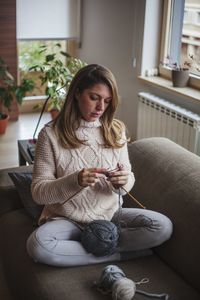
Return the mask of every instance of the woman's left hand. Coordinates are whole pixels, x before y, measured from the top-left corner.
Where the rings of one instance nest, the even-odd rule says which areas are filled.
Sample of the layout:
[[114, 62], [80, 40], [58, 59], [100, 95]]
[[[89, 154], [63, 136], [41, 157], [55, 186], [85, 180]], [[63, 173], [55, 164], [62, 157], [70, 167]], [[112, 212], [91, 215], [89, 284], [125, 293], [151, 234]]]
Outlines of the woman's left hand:
[[108, 178], [109, 182], [110, 181], [114, 188], [118, 189], [123, 186], [128, 182], [128, 179], [130, 172], [122, 169], [120, 170], [114, 171], [109, 173], [107, 178]]

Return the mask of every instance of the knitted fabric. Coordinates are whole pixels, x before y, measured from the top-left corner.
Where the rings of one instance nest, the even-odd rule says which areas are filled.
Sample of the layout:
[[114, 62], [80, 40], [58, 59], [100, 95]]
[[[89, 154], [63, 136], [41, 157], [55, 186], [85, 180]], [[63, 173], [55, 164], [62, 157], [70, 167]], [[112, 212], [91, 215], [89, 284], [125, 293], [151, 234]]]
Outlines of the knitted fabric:
[[[89, 223], [94, 220], [101, 219], [110, 220], [119, 207], [118, 195], [117, 192], [108, 181], [102, 179], [92, 187], [81, 187], [78, 183], [78, 174], [82, 168], [105, 168], [112, 169], [116, 167], [117, 163], [123, 163], [125, 169], [131, 171], [131, 167], [128, 156], [127, 145], [119, 149], [104, 148], [100, 129], [101, 125], [100, 121], [88, 122], [82, 120], [81, 125], [76, 132], [79, 139], [87, 140], [87, 145], [83, 145], [75, 149], [66, 149], [62, 148], [55, 134], [51, 124], [46, 125], [41, 131], [38, 138], [35, 157], [32, 187], [31, 186], [33, 198], [37, 203], [45, 205], [40, 221], [46, 216], [54, 212], [55, 216], [63, 216], [80, 223]], [[134, 174], [130, 172], [128, 182], [125, 187], [128, 192], [134, 184]], [[121, 140], [124, 142], [125, 136], [125, 132]], [[62, 206], [59, 204], [65, 202]]]

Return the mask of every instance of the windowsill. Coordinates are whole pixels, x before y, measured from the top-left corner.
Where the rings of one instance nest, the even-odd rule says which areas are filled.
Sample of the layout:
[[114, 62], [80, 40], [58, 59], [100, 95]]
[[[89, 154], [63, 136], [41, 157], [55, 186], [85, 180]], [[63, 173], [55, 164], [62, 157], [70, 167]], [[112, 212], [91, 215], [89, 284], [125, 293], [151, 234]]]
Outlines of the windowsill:
[[171, 80], [158, 76], [152, 76], [148, 77], [142, 76], [137, 77], [144, 82], [151, 85], [156, 86], [166, 91], [169, 91], [173, 93], [188, 97], [189, 99], [190, 100], [197, 103], [200, 103], [200, 90], [192, 88], [193, 87], [180, 87], [182, 88], [173, 87], [172, 84]]
[[22, 99], [25, 101], [29, 101], [42, 100], [46, 100], [47, 96], [45, 95], [39, 95], [37, 96], [27, 96]]
[[[42, 107], [44, 104], [47, 97], [46, 95], [40, 95], [38, 96], [28, 96], [23, 98], [23, 101], [21, 106], [19, 107], [20, 113], [31, 113], [39, 111], [37, 110], [41, 111]], [[38, 109], [35, 108], [38, 107]]]

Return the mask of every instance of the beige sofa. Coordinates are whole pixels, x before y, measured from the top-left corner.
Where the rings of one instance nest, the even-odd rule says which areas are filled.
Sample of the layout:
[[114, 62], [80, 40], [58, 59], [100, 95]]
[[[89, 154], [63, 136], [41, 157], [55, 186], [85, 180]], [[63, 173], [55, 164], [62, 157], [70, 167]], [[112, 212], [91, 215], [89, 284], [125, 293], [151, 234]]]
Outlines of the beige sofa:
[[[136, 178], [136, 183], [131, 193], [148, 208], [164, 213], [171, 219], [174, 225], [172, 238], [161, 246], [154, 249], [154, 255], [138, 258], [134, 260], [114, 263], [125, 272], [126, 276], [137, 282], [145, 277], [149, 277], [149, 283], [143, 284], [140, 289], [153, 293], [169, 293], [169, 300], [200, 300], [200, 294], [200, 185], [200, 158], [167, 139], [163, 138], [149, 138], [134, 142], [129, 148], [130, 158]], [[34, 263], [27, 254], [25, 246], [27, 238], [34, 228], [32, 221], [21, 204], [19, 196], [7, 173], [14, 169], [0, 170], [0, 211], [1, 255], [8, 284], [14, 299], [45, 300], [76, 300], [113, 299], [108, 295], [103, 295], [97, 290], [93, 282], [98, 280], [103, 269], [107, 264], [103, 264], [69, 268], [58, 268]], [[20, 167], [13, 170], [18, 172], [29, 171], [33, 168], [29, 167]], [[126, 196], [124, 206], [135, 206], [132, 200]], [[134, 299], [147, 299], [144, 295], [135, 294]]]

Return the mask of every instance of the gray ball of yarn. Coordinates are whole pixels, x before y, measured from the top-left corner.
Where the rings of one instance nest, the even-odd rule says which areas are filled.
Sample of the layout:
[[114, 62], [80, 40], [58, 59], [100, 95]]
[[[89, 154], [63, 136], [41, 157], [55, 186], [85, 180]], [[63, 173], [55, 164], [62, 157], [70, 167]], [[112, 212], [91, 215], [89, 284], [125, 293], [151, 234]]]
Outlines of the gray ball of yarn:
[[97, 284], [98, 290], [102, 291], [103, 293], [107, 293], [112, 291], [112, 287], [115, 281], [120, 280], [118, 279], [125, 278], [126, 276], [125, 274], [118, 266], [114, 265], [108, 265], [108, 266], [104, 268], [102, 272], [99, 280]]
[[81, 240], [82, 244], [87, 251], [88, 252], [93, 254], [96, 256], [103, 256], [110, 255], [114, 253], [118, 244], [119, 236], [119, 230], [118, 228], [113, 222], [105, 220], [96, 220], [94, 221], [93, 221], [84, 229], [82, 233]]
[[131, 300], [135, 294], [136, 290], [136, 286], [134, 282], [126, 277], [125, 273], [117, 266], [115, 265], [110, 265], [105, 268], [104, 269], [98, 282], [97, 285], [98, 290], [105, 294], [108, 293], [112, 293], [112, 298], [115, 300]]
[[152, 298], [157, 298], [165, 300], [169, 300], [169, 295], [164, 293], [165, 294], [154, 294], [143, 291], [136, 289], [136, 284], [144, 283], [144, 281], [145, 277], [142, 281], [136, 283], [132, 280], [126, 277], [124, 273], [118, 266], [114, 265], [109, 265], [103, 269], [102, 273], [99, 279], [95, 284], [97, 287], [98, 291], [99, 291], [104, 294], [112, 294], [112, 299], [115, 300], [132, 300], [134, 297], [136, 293]]
[[135, 294], [137, 293], [152, 298], [157, 298], [165, 300], [168, 300], [169, 296], [169, 295], [165, 293], [161, 294], [154, 294], [139, 290], [136, 289], [136, 284], [142, 283], [144, 283], [143, 279], [141, 282], [137, 283], [126, 277], [125, 273], [117, 266], [115, 265], [108, 265], [108, 266], [104, 268], [101, 275], [99, 281], [94, 283], [97, 285], [97, 289], [104, 294], [108, 294], [111, 293], [112, 295], [112, 299], [115, 300], [132, 300]]

